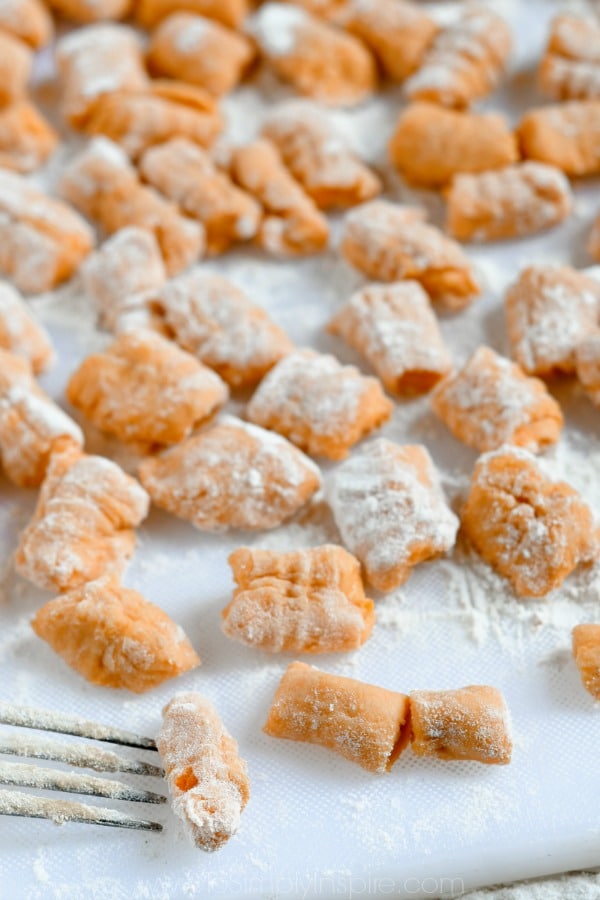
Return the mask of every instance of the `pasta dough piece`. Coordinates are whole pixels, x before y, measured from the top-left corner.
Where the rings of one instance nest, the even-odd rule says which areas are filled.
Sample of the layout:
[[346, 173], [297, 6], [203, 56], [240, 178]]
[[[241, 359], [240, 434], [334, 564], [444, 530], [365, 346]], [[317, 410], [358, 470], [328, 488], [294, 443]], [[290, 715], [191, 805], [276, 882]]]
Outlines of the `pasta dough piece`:
[[156, 76], [161, 76], [197, 85], [218, 96], [228, 93], [239, 83], [253, 60], [255, 53], [253, 46], [246, 37], [227, 28], [215, 21], [187, 12], [177, 12], [164, 19], [152, 34], [147, 54], [147, 61], [150, 72]]
[[523, 447], [533, 452], [538, 452], [557, 442], [564, 422], [560, 407], [539, 379], [526, 376], [518, 365], [499, 355], [489, 347], [480, 346], [457, 374], [449, 376], [435, 389], [431, 400], [433, 409], [455, 437], [480, 452], [493, 450], [505, 444], [512, 444]]
[[275, 144], [286, 166], [319, 208], [324, 209], [353, 206], [372, 198], [382, 191], [381, 180], [353, 153], [344, 137], [332, 124], [326, 112], [310, 101], [296, 100], [282, 104], [266, 117], [262, 130], [263, 136]]
[[122, 19], [129, 13], [132, 5], [132, 0], [103, 0], [99, 2], [95, 0], [46, 0], [54, 12], [78, 24], [87, 24], [105, 20]]
[[50, 338], [44, 329], [34, 317], [21, 297], [15, 289], [8, 284], [0, 281], [0, 348], [9, 351], [13, 354], [23, 357], [30, 363], [34, 373], [38, 374], [46, 369], [53, 360], [54, 354]]
[[77, 448], [83, 445], [83, 435], [76, 423], [43, 392], [34, 379], [27, 359], [0, 349], [0, 459], [6, 475], [16, 484], [22, 487], [38, 487], [43, 481], [53, 453], [61, 446], [70, 444]]
[[573, 628], [572, 637], [573, 653], [584, 687], [596, 700], [600, 700], [600, 624], [581, 624]]
[[227, 175], [216, 167], [208, 154], [198, 146], [185, 138], [177, 138], [146, 150], [140, 161], [139, 170], [143, 178], [180, 207], [185, 213], [201, 222], [206, 232], [207, 254], [212, 255], [223, 252], [235, 242], [249, 240], [255, 237], [259, 229], [262, 216], [262, 208], [249, 194], [234, 185]]
[[359, 648], [370, 636], [375, 619], [374, 603], [365, 597], [358, 561], [340, 546], [324, 546], [285, 553], [249, 548], [240, 548], [230, 555], [229, 560], [236, 586], [232, 600], [222, 612], [222, 629], [227, 636], [246, 645], [270, 652], [323, 653], [349, 651]]
[[0, 107], [21, 99], [25, 96], [33, 62], [33, 55], [31, 49], [19, 39], [12, 34], [0, 28]]
[[510, 763], [512, 751], [509, 712], [502, 694], [496, 688], [478, 685], [455, 690], [437, 691], [414, 691], [410, 695], [412, 749], [418, 756], [433, 757], [445, 760], [473, 760], [481, 763], [504, 765]]
[[255, 385], [275, 364], [294, 348], [286, 334], [273, 322], [262, 308], [253, 304], [240, 289], [220, 275], [197, 270], [180, 276], [164, 285], [160, 290], [149, 292], [142, 298], [146, 309], [121, 316], [120, 328], [135, 327], [137, 322], [161, 330], [206, 365], [213, 369], [233, 388], [243, 388]]
[[188, 521], [202, 531], [221, 532], [231, 529], [264, 530], [276, 527], [300, 509], [320, 487], [320, 474], [318, 468], [296, 448], [279, 436], [230, 416], [223, 416], [212, 425], [157, 457], [151, 457], [142, 462], [139, 471], [140, 479], [156, 505]]
[[326, 248], [329, 237], [329, 227], [326, 219], [319, 211], [314, 203], [286, 168], [275, 145], [263, 139], [235, 149], [232, 154], [230, 170], [233, 180], [262, 204], [265, 214], [256, 238], [257, 243], [267, 252], [279, 256], [293, 256], [317, 253]]
[[454, 178], [447, 197], [448, 207], [447, 230], [456, 240], [482, 242], [519, 237], [536, 233], [557, 225], [567, 218], [573, 210], [573, 197], [568, 180], [560, 170], [542, 163], [526, 162], [497, 171], [472, 175], [459, 175]]
[[188, 12], [215, 20], [232, 29], [239, 28], [248, 11], [248, 0], [137, 0], [135, 7], [135, 16], [140, 25], [147, 29], [152, 29], [171, 14], [182, 11]]
[[375, 200], [356, 208], [346, 216], [341, 247], [342, 254], [351, 264], [369, 277], [379, 281], [391, 282], [411, 279], [418, 280], [434, 301], [451, 310], [459, 310], [470, 304], [481, 291], [471, 264], [461, 247], [436, 228], [423, 221], [424, 213], [418, 209], [400, 206], [384, 200]]
[[263, 730], [270, 736], [320, 745], [336, 752], [370, 772], [382, 774], [390, 770], [409, 742], [410, 736], [410, 715], [409, 698], [405, 695], [353, 679], [324, 672], [300, 662], [293, 662], [286, 670], [276, 692]]
[[60, 186], [63, 196], [88, 217], [96, 221], [107, 234], [112, 234], [126, 226], [133, 225], [149, 231], [156, 237], [162, 253], [167, 272], [172, 275], [195, 262], [203, 250], [204, 236], [201, 226], [181, 215], [176, 207], [155, 191], [141, 184], [135, 170], [120, 147], [103, 137], [91, 142], [70, 165], [63, 175]]
[[300, 7], [285, 3], [267, 2], [259, 9], [248, 23], [247, 29], [257, 42], [261, 52], [280, 79], [289, 83], [300, 93], [331, 106], [353, 106], [365, 100], [377, 87], [377, 74], [374, 59], [365, 46], [352, 35], [331, 27]]
[[49, 43], [52, 38], [54, 29], [51, 16], [44, 3], [39, 0], [0, 0], [0, 30], [11, 34], [22, 41], [33, 49], [39, 49]]
[[441, 108], [431, 103], [416, 102], [408, 105], [401, 114], [389, 144], [389, 152], [392, 163], [406, 181], [419, 187], [438, 188], [445, 186], [458, 173], [478, 173], [501, 168], [518, 160], [517, 142], [506, 121], [502, 116], [494, 114], [478, 114]]
[[137, 481], [123, 472], [117, 464], [103, 457], [85, 455], [72, 442], [59, 448], [52, 454], [33, 518], [21, 536], [15, 559], [16, 569], [22, 576], [41, 588], [60, 591], [72, 590], [111, 572], [120, 573], [134, 550], [136, 538], [134, 530], [148, 514], [149, 497]]
[[343, 366], [335, 357], [308, 350], [296, 350], [285, 357], [266, 375], [253, 396], [247, 408], [247, 419], [258, 425], [276, 431], [310, 454], [321, 455], [333, 460], [344, 459], [353, 445], [389, 419], [394, 406], [384, 394], [377, 379], [364, 376], [354, 366]]
[[135, 91], [144, 89], [149, 81], [144, 66], [140, 39], [133, 29], [123, 25], [111, 23], [102, 23], [71, 31], [57, 41], [56, 56], [61, 92], [61, 107], [64, 117], [73, 128], [84, 129], [96, 103], [105, 94], [120, 90]]
[[522, 119], [517, 129], [517, 135], [523, 157], [553, 165], [572, 177], [596, 175], [600, 173], [600, 100], [590, 101], [575, 101], [529, 110]]
[[384, 439], [378, 439], [366, 445], [333, 472], [328, 488], [328, 500], [344, 543], [362, 564], [369, 583], [378, 590], [390, 591], [406, 581], [415, 565], [440, 555], [453, 548], [458, 528], [458, 520], [447, 505], [437, 472], [426, 448], [420, 445], [398, 445]]
[[419, 70], [405, 82], [405, 94], [411, 100], [427, 100], [447, 107], [460, 108], [468, 107], [472, 102], [486, 96], [495, 89], [506, 70], [512, 42], [510, 26], [500, 15], [480, 4], [471, 4], [458, 21], [440, 32], [427, 53]]
[[52, 127], [33, 105], [25, 101], [18, 101], [0, 110], [0, 168], [13, 170], [22, 173], [29, 173], [41, 167], [53, 153], [58, 143], [58, 135]]
[[197, 693], [181, 693], [174, 696], [163, 710], [163, 721], [157, 740], [157, 746], [164, 767], [173, 810], [182, 821], [189, 836], [200, 849], [211, 851], [219, 849], [238, 831], [241, 815], [250, 797], [250, 784], [246, 764], [239, 754], [238, 745], [225, 728], [216, 710], [208, 699]]
[[93, 684], [143, 693], [198, 666], [200, 660], [180, 626], [176, 625], [167, 614], [136, 591], [124, 588], [113, 574], [79, 586], [48, 602], [38, 610], [32, 621], [33, 631], [59, 654], [69, 666]]
[[521, 448], [504, 447], [480, 457], [475, 468], [467, 501], [462, 512], [462, 528], [480, 556], [501, 575], [508, 579], [517, 597], [544, 597], [559, 586], [580, 563], [591, 562], [598, 555], [598, 533], [590, 508], [569, 484], [554, 480], [546, 474], [534, 456]]
[[402, 396], [427, 392], [451, 369], [452, 363], [427, 294], [417, 281], [403, 281], [386, 285], [372, 284], [355, 293], [337, 312], [327, 327], [330, 332], [339, 336], [366, 358], [390, 393]]
[[168, 340], [150, 331], [135, 331], [122, 335], [104, 351], [87, 356], [69, 380], [66, 391], [69, 401], [100, 429], [125, 441], [138, 442], [152, 446], [175, 444], [187, 437], [194, 429], [209, 419], [228, 399], [228, 389], [219, 376]]
[[93, 300], [97, 309], [100, 326], [115, 332], [120, 319], [131, 308], [136, 309], [140, 306], [139, 295], [147, 291], [158, 290], [165, 282], [167, 277], [159, 245], [153, 232], [134, 226], [127, 226], [115, 232], [96, 252], [87, 258], [82, 268], [83, 281], [86, 292]]
[[572, 374], [575, 369], [575, 349], [596, 327], [600, 305], [600, 285], [594, 279], [569, 267], [546, 264], [539, 264], [525, 268], [517, 280], [507, 291], [505, 305], [508, 333], [514, 358], [526, 373], [546, 377], [558, 374]]
[[557, 100], [586, 99], [600, 99], [600, 24], [592, 18], [567, 14], [555, 17], [551, 24], [547, 48], [539, 66], [539, 81], [542, 91], [548, 96]]

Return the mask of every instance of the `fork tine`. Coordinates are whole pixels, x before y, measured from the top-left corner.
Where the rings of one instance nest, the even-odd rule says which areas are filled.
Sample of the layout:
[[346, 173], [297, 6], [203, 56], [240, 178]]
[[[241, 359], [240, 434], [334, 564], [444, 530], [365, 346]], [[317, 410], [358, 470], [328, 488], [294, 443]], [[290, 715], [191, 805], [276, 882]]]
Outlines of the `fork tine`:
[[139, 760], [129, 759], [122, 755], [100, 747], [73, 742], [65, 743], [45, 739], [37, 735], [25, 736], [13, 734], [0, 734], [0, 755], [18, 756], [26, 758], [52, 760], [83, 768], [107, 772], [123, 772], [146, 776], [161, 776], [165, 773], [161, 768]]
[[48, 819], [58, 824], [69, 822], [110, 826], [149, 831], [162, 831], [162, 825], [155, 822], [139, 819], [117, 811], [102, 807], [96, 807], [77, 802], [43, 798], [15, 791], [2, 790], [0, 794], [0, 815], [4, 815]]
[[80, 773], [65, 772], [31, 765], [10, 762], [0, 764], [0, 784], [60, 791], [130, 801], [152, 803], [164, 803], [167, 797], [155, 793], [130, 787], [122, 782], [90, 776]]
[[72, 735], [141, 749], [156, 750], [156, 745], [153, 739], [137, 735], [128, 731], [98, 724], [60, 713], [36, 709], [24, 706], [16, 706], [0, 701], [0, 723]]

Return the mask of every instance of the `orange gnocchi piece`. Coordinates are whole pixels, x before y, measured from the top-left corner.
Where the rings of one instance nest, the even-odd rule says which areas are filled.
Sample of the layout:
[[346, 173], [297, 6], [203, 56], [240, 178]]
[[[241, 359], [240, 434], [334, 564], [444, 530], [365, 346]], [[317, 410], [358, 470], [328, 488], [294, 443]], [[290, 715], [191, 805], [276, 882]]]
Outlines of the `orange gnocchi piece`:
[[595, 405], [600, 406], [600, 334], [596, 332], [583, 339], [575, 348], [575, 367], [577, 378], [589, 397]]
[[371, 278], [379, 281], [392, 282], [413, 279], [421, 283], [433, 301], [451, 310], [459, 310], [470, 304], [480, 292], [480, 287], [468, 258], [458, 244], [447, 237], [438, 229], [424, 221], [424, 214], [421, 210], [402, 206], [383, 200], [375, 200], [356, 208], [346, 216], [341, 245], [341, 253], [353, 266]]
[[229, 560], [236, 586], [232, 600], [222, 612], [222, 630], [229, 637], [243, 644], [270, 652], [323, 653], [350, 651], [359, 648], [370, 636], [375, 619], [374, 603], [365, 597], [358, 561], [340, 546], [324, 546], [285, 553], [249, 548], [240, 548], [230, 555]]
[[152, 75], [170, 78], [200, 86], [217, 97], [230, 92], [240, 82], [253, 60], [255, 52], [251, 42], [243, 35], [227, 28], [215, 21], [187, 12], [177, 12], [162, 21], [152, 35], [147, 53], [147, 64]]
[[229, 168], [233, 180], [264, 206], [264, 216], [255, 241], [267, 252], [277, 256], [293, 256], [317, 253], [325, 249], [329, 238], [329, 228], [326, 218], [321, 214], [312, 200], [287, 170], [275, 145], [269, 141], [262, 139], [233, 150]]
[[208, 427], [158, 456], [143, 460], [139, 470], [140, 479], [156, 505], [188, 521], [202, 531], [221, 532], [231, 529], [265, 530], [277, 527], [301, 508], [319, 488], [321, 482], [318, 468], [295, 447], [279, 436], [230, 416], [224, 416]]
[[517, 129], [517, 135], [523, 157], [555, 166], [571, 177], [589, 176], [600, 173], [600, 152], [598, 138], [600, 131], [600, 100], [572, 101], [555, 105], [532, 109], [525, 114]]
[[512, 444], [537, 452], [557, 442], [564, 422], [560, 407], [548, 391], [544, 383], [536, 378], [528, 377], [517, 364], [499, 355], [489, 347], [481, 346], [471, 356], [460, 371], [441, 382], [432, 395], [432, 407], [454, 436], [469, 446], [481, 452], [493, 450], [505, 444]]
[[388, 772], [406, 747], [410, 739], [410, 713], [409, 698], [405, 695], [353, 679], [324, 672], [300, 662], [293, 662], [286, 670], [275, 693], [264, 730], [269, 736], [319, 745], [336, 752], [370, 772], [381, 774]]
[[581, 624], [573, 628], [572, 637], [573, 654], [585, 688], [596, 700], [600, 700], [600, 624]]
[[71, 164], [63, 175], [60, 186], [63, 196], [88, 217], [97, 222], [107, 234], [112, 234], [127, 226], [134, 225], [151, 232], [158, 241], [168, 274], [174, 274], [195, 262], [203, 250], [204, 234], [200, 224], [184, 217], [173, 204], [164, 199], [159, 193], [141, 184], [137, 173], [120, 147], [105, 138], [98, 138], [90, 143]]
[[428, 296], [417, 281], [403, 281], [387, 285], [370, 285], [355, 293], [337, 312], [327, 327], [330, 332], [339, 336], [366, 358], [390, 393], [402, 396], [427, 392], [451, 369], [452, 362], [444, 342]]
[[353, 106], [366, 99], [377, 87], [377, 74], [374, 58], [364, 44], [352, 35], [333, 28], [301, 7], [286, 3], [266, 2], [248, 22], [247, 29], [256, 40], [262, 54], [279, 78], [289, 83], [300, 93], [331, 106]]
[[54, 354], [50, 338], [44, 329], [34, 317], [18, 292], [7, 283], [0, 282], [0, 348], [18, 356], [23, 357], [30, 363], [34, 373], [38, 374], [47, 368], [53, 359]]
[[324, 110], [309, 101], [297, 100], [280, 105], [266, 118], [262, 128], [262, 135], [275, 144], [286, 166], [319, 208], [324, 209], [353, 206], [370, 199], [382, 191], [381, 180], [354, 153], [341, 133], [333, 126]]
[[512, 746], [510, 721], [508, 709], [500, 691], [490, 686], [476, 685], [455, 690], [437, 691], [415, 691], [410, 694], [411, 726], [411, 743], [413, 751], [419, 756], [436, 758], [444, 760], [472, 760], [485, 764], [505, 765], [511, 762]]
[[296, 350], [284, 357], [263, 379], [247, 406], [247, 417], [251, 422], [279, 433], [310, 454], [319, 455], [335, 460], [344, 459], [353, 445], [389, 419], [394, 406], [384, 394], [378, 379], [364, 376], [355, 367], [342, 365], [335, 357], [310, 350]]
[[240, 27], [248, 11], [248, 0], [137, 0], [134, 11], [137, 20], [141, 26], [147, 29], [151, 29], [156, 26], [168, 16], [178, 12], [188, 12], [217, 21], [229, 28], [236, 29]]
[[262, 308], [253, 304], [241, 290], [220, 275], [199, 271], [182, 274], [166, 284], [159, 290], [147, 293], [141, 298], [146, 304], [145, 311], [123, 315], [119, 325], [123, 330], [139, 322], [163, 332], [206, 365], [213, 369], [233, 388], [243, 388], [255, 385], [275, 364], [293, 349], [293, 345], [285, 333], [273, 322]]
[[245, 761], [240, 757], [237, 744], [225, 728], [216, 710], [208, 699], [197, 693], [179, 693], [163, 708], [163, 721], [157, 740], [157, 747], [164, 767], [173, 810], [182, 821], [189, 836], [198, 847], [207, 851], [217, 850], [227, 842], [238, 830], [242, 813], [250, 797], [250, 783]]
[[132, 0], [104, 0], [100, 3], [96, 0], [47, 0], [48, 4], [55, 13], [79, 24], [93, 23], [105, 20], [122, 19], [129, 13], [132, 5]]
[[25, 95], [32, 68], [33, 56], [31, 49], [23, 42], [12, 34], [0, 28], [0, 107], [22, 99]]
[[480, 4], [473, 4], [468, 6], [463, 16], [438, 34], [417, 72], [405, 82], [405, 94], [411, 100], [425, 100], [453, 108], [466, 108], [474, 101], [486, 96], [495, 89], [506, 70], [512, 42], [510, 26], [500, 15]]
[[16, 569], [22, 576], [41, 588], [60, 591], [73, 590], [110, 572], [121, 573], [134, 550], [136, 538], [134, 530], [148, 514], [149, 497], [136, 480], [123, 472], [117, 464], [105, 458], [83, 454], [74, 442], [61, 446], [52, 454], [33, 518], [21, 536], [15, 559]]
[[228, 176], [217, 168], [208, 154], [197, 145], [184, 138], [177, 138], [146, 150], [140, 161], [139, 170], [143, 178], [182, 209], [185, 213], [201, 222], [206, 232], [207, 254], [212, 255], [223, 252], [235, 242], [251, 240], [259, 230], [263, 210], [253, 197], [233, 184]]
[[0, 111], [0, 168], [8, 169], [23, 173], [29, 173], [41, 167], [53, 153], [58, 143], [58, 136], [54, 129], [32, 104], [23, 101], [13, 103]]
[[394, 166], [407, 182], [424, 188], [441, 188], [460, 172], [478, 173], [501, 168], [518, 160], [518, 150], [516, 140], [504, 118], [495, 114], [480, 114], [441, 108], [431, 103], [416, 102], [408, 105], [401, 115], [389, 144], [389, 155]]
[[344, 544], [361, 562], [369, 583], [378, 590], [391, 591], [406, 581], [415, 565], [438, 556], [453, 548], [458, 528], [458, 519], [447, 505], [438, 474], [426, 448], [420, 445], [398, 445], [384, 439], [377, 439], [363, 447], [334, 471], [328, 487], [328, 500]]
[[518, 279], [507, 291], [505, 305], [508, 333], [514, 358], [526, 373], [546, 377], [558, 374], [570, 374], [574, 373], [576, 347], [596, 328], [600, 306], [600, 286], [597, 281], [583, 273], [566, 266], [539, 264], [525, 268]]
[[33, 377], [29, 360], [0, 349], [0, 460], [7, 476], [16, 484], [22, 487], [38, 487], [44, 479], [53, 453], [61, 446], [69, 444], [76, 448], [83, 445], [83, 435], [76, 423], [43, 392]]
[[143, 693], [198, 666], [200, 660], [181, 628], [161, 609], [147, 600], [136, 591], [124, 588], [113, 574], [71, 589], [40, 607], [32, 621], [33, 630], [73, 669], [93, 684]]
[[198, 360], [161, 336], [150, 331], [136, 331], [122, 334], [105, 351], [89, 355], [70, 378], [66, 391], [70, 403], [82, 412], [96, 427], [125, 441], [147, 444], [151, 446], [175, 444], [187, 437], [192, 431], [211, 417], [228, 399], [228, 389], [216, 373], [202, 365]]
[[600, 99], [600, 25], [594, 19], [567, 14], [556, 17], [551, 24], [547, 47], [539, 68], [539, 81], [542, 91], [551, 98], [558, 100], [585, 99]]
[[480, 457], [475, 468], [468, 497], [462, 512], [462, 527], [465, 534], [484, 561], [509, 581], [517, 597], [544, 597], [559, 586], [579, 564], [590, 562], [598, 556], [598, 534], [591, 509], [568, 483], [552, 479], [529, 452], [517, 447], [504, 447]]
[[52, 18], [45, 5], [41, 0], [3, 0], [0, 4], [0, 30], [16, 37], [35, 50], [47, 45], [53, 37], [54, 30]]
[[595, 222], [590, 233], [587, 244], [587, 250], [590, 256], [595, 260], [600, 261], [600, 217], [598, 217]]

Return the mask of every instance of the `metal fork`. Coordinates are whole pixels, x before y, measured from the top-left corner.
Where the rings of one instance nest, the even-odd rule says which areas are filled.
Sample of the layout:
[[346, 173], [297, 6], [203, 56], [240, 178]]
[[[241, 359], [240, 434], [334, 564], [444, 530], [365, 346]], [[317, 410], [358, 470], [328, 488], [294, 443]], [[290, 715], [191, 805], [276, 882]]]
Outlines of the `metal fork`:
[[[165, 772], [159, 767], [89, 743], [61, 742], [35, 735], [0, 731], [0, 754], [31, 759], [51, 760], [100, 772], [123, 772], [139, 775], [161, 777]], [[160, 794], [134, 788], [122, 782], [69, 771], [15, 762], [0, 762], [0, 784], [145, 803], [164, 803], [167, 798]], [[24, 792], [0, 789], [0, 815], [50, 819], [56, 823], [75, 822], [161, 832], [162, 824], [132, 816], [113, 809], [66, 800], [41, 797]], [[154, 740], [121, 730], [62, 714], [0, 702], [0, 724], [69, 735], [126, 747], [156, 751]]]

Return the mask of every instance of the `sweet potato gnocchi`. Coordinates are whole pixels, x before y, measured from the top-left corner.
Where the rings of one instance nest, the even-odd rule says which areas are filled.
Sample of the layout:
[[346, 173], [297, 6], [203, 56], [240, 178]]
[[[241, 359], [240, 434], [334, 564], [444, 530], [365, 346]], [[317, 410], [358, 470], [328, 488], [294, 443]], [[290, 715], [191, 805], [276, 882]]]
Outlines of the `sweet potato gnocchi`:
[[572, 101], [551, 106], [545, 106], [528, 111], [519, 123], [517, 135], [523, 157], [552, 165], [572, 177], [590, 176], [600, 173], [600, 144], [598, 138], [600, 131], [600, 100]]
[[573, 627], [572, 640], [573, 653], [584, 687], [596, 700], [600, 700], [600, 624], [582, 624]]
[[30, 48], [23, 42], [12, 34], [0, 28], [0, 108], [21, 99], [25, 96], [33, 62], [33, 54]]
[[132, 8], [132, 0], [104, 0], [100, 3], [96, 0], [46, 0], [53, 11], [67, 19], [79, 24], [95, 23], [99, 21], [125, 18]]
[[3, 0], [0, 4], [0, 30], [16, 37], [35, 50], [39, 49], [47, 45], [53, 37], [54, 28], [51, 16], [45, 4], [39, 0]]
[[[54, 353], [49, 335], [29, 310], [23, 299], [15, 289], [8, 284], [0, 281], [0, 348], [18, 356], [23, 357], [29, 362], [35, 374], [39, 374], [47, 368], [53, 359]], [[5, 358], [4, 365], [10, 370], [10, 365]]]
[[19, 101], [0, 109], [0, 168], [9, 169], [21, 173], [28, 173], [39, 169], [51, 156], [58, 144], [58, 135], [54, 129], [32, 104], [26, 101]]
[[152, 29], [171, 14], [183, 11], [215, 20], [230, 28], [235, 29], [239, 28], [248, 11], [248, 0], [137, 0], [134, 11], [137, 20], [141, 26], [147, 29]]
[[592, 18], [568, 14], [556, 16], [551, 24], [547, 47], [539, 68], [539, 81], [542, 92], [556, 100], [587, 99], [600, 99], [600, 24]]

